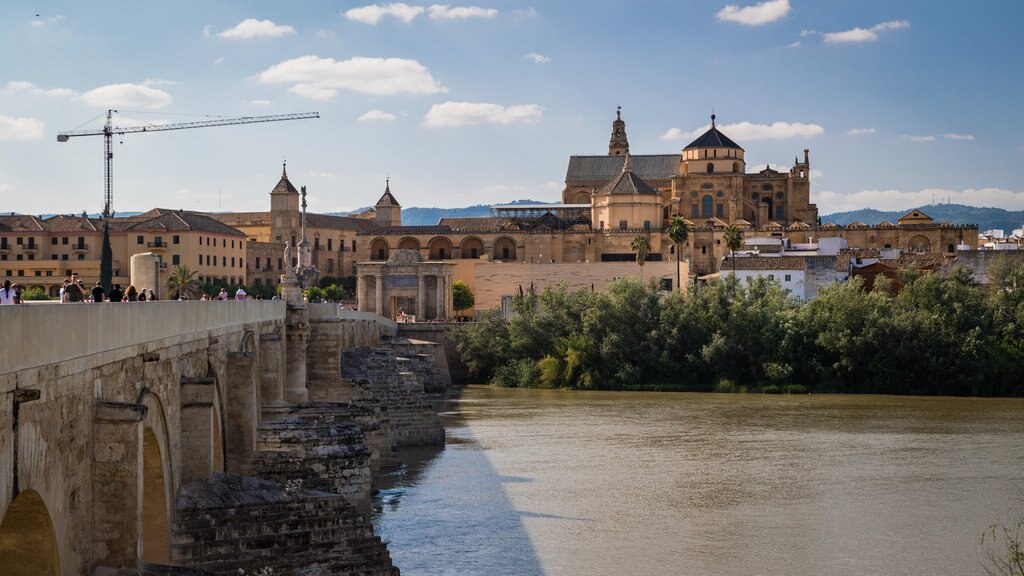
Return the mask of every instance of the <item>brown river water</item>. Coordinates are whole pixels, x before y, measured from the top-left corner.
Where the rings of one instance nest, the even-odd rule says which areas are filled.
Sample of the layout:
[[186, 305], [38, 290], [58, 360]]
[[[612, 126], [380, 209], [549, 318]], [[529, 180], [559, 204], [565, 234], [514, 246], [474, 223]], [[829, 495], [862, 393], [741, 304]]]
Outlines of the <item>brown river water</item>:
[[375, 502], [374, 522], [404, 575], [713, 575], [940, 575], [983, 574], [980, 543], [986, 525], [1018, 519], [1024, 487], [1024, 400], [874, 396], [584, 392], [497, 389], [473, 386], [441, 406], [450, 443], [444, 450], [406, 450], [398, 454], [404, 464], [387, 477]]

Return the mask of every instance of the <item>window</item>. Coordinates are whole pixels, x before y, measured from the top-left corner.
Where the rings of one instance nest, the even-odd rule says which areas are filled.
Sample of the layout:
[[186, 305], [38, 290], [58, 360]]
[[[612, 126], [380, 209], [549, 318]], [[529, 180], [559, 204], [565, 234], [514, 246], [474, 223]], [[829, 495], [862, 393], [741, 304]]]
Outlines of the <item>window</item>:
[[332, 244], [332, 240], [333, 239], [329, 238], [327, 240], [327, 250], [329, 251], [333, 251]]
[[210, 255], [206, 255], [206, 265], [210, 265]]
[[272, 269], [271, 268], [271, 259], [270, 257], [266, 257], [265, 262], [265, 268], [268, 270]]
[[200, 254], [198, 257], [198, 265], [201, 266], [203, 265], [203, 255]]
[[19, 261], [23, 260], [23, 255], [21, 254], [17, 254], [16, 256], [16, 260]]
[[706, 218], [712, 218], [712, 209], [713, 202], [712, 197], [709, 193], [708, 195], [703, 196], [701, 204], [701, 217]]
[[384, 260], [385, 258], [385, 249], [383, 248], [378, 248], [378, 252], [377, 257], [378, 260]]
[[173, 255], [172, 256], [172, 265], [179, 265], [180, 263], [180, 255], [176, 254], [175, 254]]
[[236, 259], [235, 257], [231, 257], [231, 267], [235, 267], [236, 263]]
[[154, 245], [157, 246], [164, 246], [164, 242], [162, 238], [162, 236], [155, 236], [154, 239]]
[[227, 258], [226, 256], [222, 256], [222, 267], [227, 267]]
[[701, 247], [701, 251], [702, 255], [706, 254], [707, 252], [707, 247], [706, 245], [702, 245]]
[[61, 260], [69, 260], [69, 255], [67, 254], [62, 254], [61, 256]]
[[45, 275], [49, 277], [52, 277], [52, 270], [47, 270]]
[[315, 237], [314, 240], [314, 250], [319, 252], [320, 248], [320, 242], [319, 237]]
[[222, 239], [222, 247], [225, 248], [227, 247], [227, 244], [226, 239]]
[[235, 240], [232, 239], [231, 246], [232, 249], [236, 248], [235, 247]]
[[628, 226], [628, 224], [627, 220], [620, 220], [619, 223], [619, 229], [622, 230], [626, 230]]
[[775, 206], [775, 218], [779, 220], [785, 219], [784, 218], [784, 205], [780, 204]]
[[69, 238], [67, 237], [62, 237], [61, 242], [62, 245], [68, 245], [69, 243]]
[[768, 274], [767, 277], [769, 281], [775, 280], [774, 279], [774, 275], [772, 274]]
[[277, 261], [277, 270], [280, 271], [283, 269], [283, 263], [282, 258], [278, 258]]
[[446, 257], [446, 253], [445, 248], [439, 248], [439, 259], [444, 260]]
[[23, 243], [23, 238], [21, 237], [17, 237], [16, 240], [16, 244], [18, 245], [22, 245]]
[[6, 249], [9, 247], [7, 238], [6, 237], [4, 238], [0, 238], [0, 249]]
[[471, 251], [471, 258], [475, 259], [478, 258], [478, 250], [476, 247], [472, 247], [470, 251]]
[[334, 259], [332, 258], [328, 258], [327, 261], [327, 272], [333, 272], [334, 270]]
[[173, 244], [180, 244], [180, 236], [178, 235], [173, 235], [172, 240]]
[[785, 274], [784, 277], [784, 281], [789, 282], [791, 281], [791, 275], [789, 274]]
[[140, 235], [138, 235], [137, 238], [137, 244], [141, 245], [144, 244], [144, 236]]
[[78, 254], [77, 256], [77, 260], [81, 261], [85, 260], [85, 255], [83, 254]]
[[725, 217], [724, 216], [724, 205], [720, 203], [719, 202], [716, 206], [716, 217], [721, 218]]
[[293, 247], [297, 245], [296, 242], [296, 238], [293, 234], [291, 237], [291, 244]]
[[647, 220], [645, 221], [644, 222], [643, 227], [645, 231], [649, 231], [651, 226], [650, 227], [650, 222], [651, 221]]
[[28, 260], [35, 260], [35, 254], [28, 254]]
[[256, 270], [260, 270], [260, 262], [258, 258], [256, 258], [255, 261], [255, 268]]
[[35, 276], [42, 276], [42, 272], [39, 270], [35, 270], [34, 273]]
[[57, 245], [58, 243], [58, 238], [56, 237], [52, 237], [51, 240], [51, 245]]
[[352, 245], [352, 252], [355, 252], [356, 250], [356, 240], [352, 240], [351, 247]]
[[24, 276], [24, 270], [18, 270], [17, 272], [17, 276]]
[[51, 257], [52, 260], [58, 260], [58, 255], [56, 254], [52, 254]]
[[698, 205], [696, 204], [692, 204], [691, 207], [691, 217], [694, 218], [698, 218], [699, 216], [699, 212]]
[[713, 173], [714, 173], [714, 164], [712, 163], [708, 163], [707, 165], [706, 172], [710, 174]]
[[8, 260], [8, 256], [6, 254], [2, 254], [1, 256], [0, 254], [0, 261], [4, 261]]

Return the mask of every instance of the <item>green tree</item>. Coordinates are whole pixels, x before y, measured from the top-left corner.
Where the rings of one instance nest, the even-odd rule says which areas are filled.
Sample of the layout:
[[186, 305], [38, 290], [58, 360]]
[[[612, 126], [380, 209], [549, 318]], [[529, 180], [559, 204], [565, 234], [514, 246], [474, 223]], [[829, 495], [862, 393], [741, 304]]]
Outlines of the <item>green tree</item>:
[[112, 288], [112, 284], [113, 275], [112, 264], [113, 260], [109, 234], [109, 226], [107, 222], [104, 222], [104, 226], [102, 242], [100, 269], [100, 281], [104, 292], [109, 294]]
[[730, 258], [732, 262], [733, 275], [735, 275], [736, 264], [735, 261], [735, 251], [739, 249], [743, 244], [743, 233], [741, 229], [733, 223], [724, 230], [723, 238], [727, 247], [730, 252]]
[[643, 280], [643, 266], [651, 250], [651, 237], [647, 234], [641, 234], [634, 237], [631, 242], [631, 248], [636, 254], [636, 260], [640, 267], [640, 275], [641, 283]]
[[172, 295], [176, 292], [182, 297], [194, 298], [199, 294], [200, 288], [198, 277], [198, 272], [192, 270], [186, 265], [176, 265], [172, 271], [166, 282], [166, 286], [168, 294]]
[[670, 219], [667, 231], [669, 237], [675, 245], [676, 258], [677, 262], [677, 285], [678, 289], [682, 290], [681, 277], [681, 263], [682, 257], [681, 244], [687, 240], [689, 232], [687, 223], [682, 217], [675, 215]]
[[42, 301], [51, 300], [51, 299], [42, 287], [37, 286], [28, 288], [22, 291], [21, 298], [22, 301]]
[[468, 285], [463, 281], [459, 280], [454, 282], [452, 287], [453, 293], [453, 308], [458, 312], [472, 307], [475, 302], [475, 297]]

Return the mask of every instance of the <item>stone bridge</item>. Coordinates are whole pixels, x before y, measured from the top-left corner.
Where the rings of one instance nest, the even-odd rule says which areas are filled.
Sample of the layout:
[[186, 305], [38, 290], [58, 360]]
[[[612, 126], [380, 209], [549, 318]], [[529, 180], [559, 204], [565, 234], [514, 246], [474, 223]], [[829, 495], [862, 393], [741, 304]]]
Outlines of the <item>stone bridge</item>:
[[169, 302], [9, 306], [0, 308], [5, 337], [0, 346], [0, 569], [6, 576], [104, 574], [233, 574], [269, 567], [277, 574], [397, 574], [385, 545], [373, 534], [368, 517], [372, 474], [398, 445], [443, 442], [443, 431], [422, 390], [444, 379], [433, 360], [436, 350], [399, 338], [394, 323], [371, 314], [340, 310], [336, 306], [266, 301], [232, 302]]

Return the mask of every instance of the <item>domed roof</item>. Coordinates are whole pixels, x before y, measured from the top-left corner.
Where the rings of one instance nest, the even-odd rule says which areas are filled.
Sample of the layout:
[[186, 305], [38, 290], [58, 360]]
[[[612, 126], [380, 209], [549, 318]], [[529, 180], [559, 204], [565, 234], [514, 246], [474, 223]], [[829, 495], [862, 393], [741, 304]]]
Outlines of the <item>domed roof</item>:
[[712, 124], [711, 128], [684, 148], [684, 150], [698, 148], [730, 148], [743, 150], [740, 146], [718, 130], [715, 125], [715, 114], [712, 114]]

